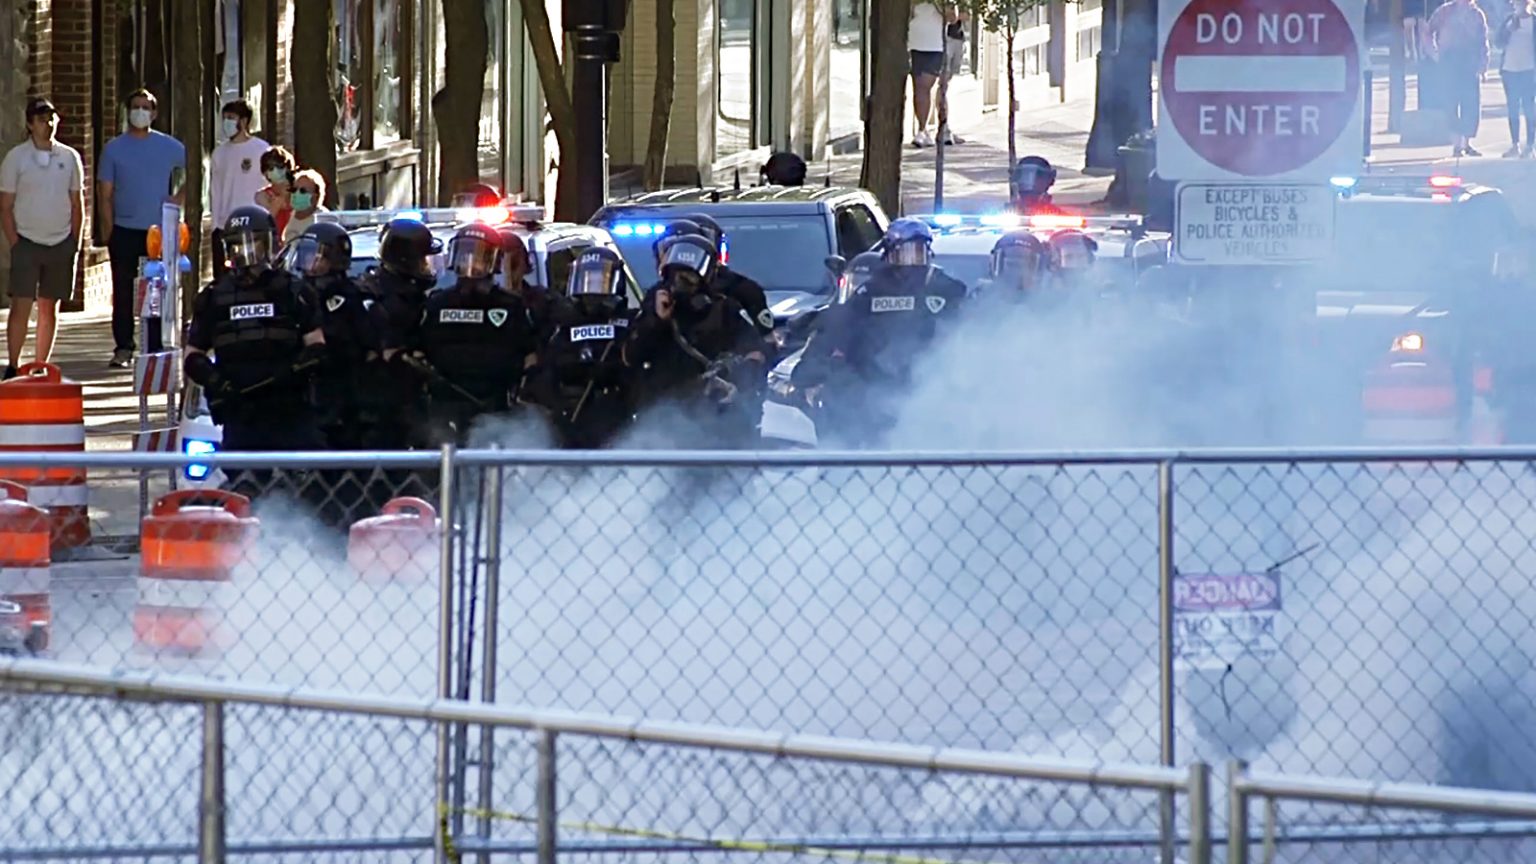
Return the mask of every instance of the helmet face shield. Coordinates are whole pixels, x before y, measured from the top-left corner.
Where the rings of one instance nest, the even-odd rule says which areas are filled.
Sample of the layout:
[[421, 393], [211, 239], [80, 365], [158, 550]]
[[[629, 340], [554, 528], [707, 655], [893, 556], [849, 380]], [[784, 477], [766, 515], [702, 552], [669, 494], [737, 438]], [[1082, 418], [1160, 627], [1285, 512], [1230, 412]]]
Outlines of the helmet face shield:
[[616, 263], [603, 257], [594, 262], [583, 261], [572, 273], [568, 290], [569, 296], [574, 298], [585, 297], [610, 297], [619, 294], [620, 273]]
[[994, 251], [992, 258], [992, 276], [996, 280], [1024, 290], [1031, 289], [1038, 284], [1045, 263], [1042, 249], [1025, 246], [1009, 246]]
[[664, 274], [688, 275], [694, 277], [695, 281], [701, 281], [710, 275], [715, 258], [703, 243], [687, 242], [686, 238], [679, 237], [675, 241], [665, 242], [660, 250], [659, 270]]
[[461, 278], [472, 279], [490, 278], [496, 273], [499, 250], [493, 242], [483, 237], [474, 235], [461, 235], [453, 238], [448, 244], [447, 259], [449, 268]]
[[1052, 263], [1056, 269], [1065, 273], [1082, 273], [1092, 268], [1095, 258], [1095, 254], [1088, 238], [1079, 235], [1052, 238]]
[[887, 251], [886, 260], [891, 264], [897, 266], [926, 266], [930, 264], [932, 259], [932, 253], [930, 245], [926, 241], [914, 239], [900, 241], [890, 246]]
[[248, 229], [223, 234], [223, 240], [227, 261], [232, 269], [242, 270], [265, 266], [271, 262], [274, 238], [272, 232], [260, 229]]
[[333, 272], [331, 256], [327, 254], [327, 248], [314, 237], [302, 236], [294, 241], [291, 258], [290, 271], [296, 275], [307, 277], [320, 277]]

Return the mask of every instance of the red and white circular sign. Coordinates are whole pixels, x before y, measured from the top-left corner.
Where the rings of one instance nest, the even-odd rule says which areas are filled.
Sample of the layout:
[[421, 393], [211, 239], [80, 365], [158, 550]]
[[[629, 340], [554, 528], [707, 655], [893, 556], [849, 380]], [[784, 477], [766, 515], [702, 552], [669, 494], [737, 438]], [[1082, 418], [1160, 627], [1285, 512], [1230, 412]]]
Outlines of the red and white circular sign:
[[1361, 98], [1361, 60], [1357, 37], [1349, 20], [1333, 0], [1190, 0], [1167, 28], [1162, 49], [1160, 84], [1165, 123], [1170, 121], [1184, 142], [1201, 160], [1239, 175], [1260, 178], [1300, 171], [1330, 151], [1351, 125]]

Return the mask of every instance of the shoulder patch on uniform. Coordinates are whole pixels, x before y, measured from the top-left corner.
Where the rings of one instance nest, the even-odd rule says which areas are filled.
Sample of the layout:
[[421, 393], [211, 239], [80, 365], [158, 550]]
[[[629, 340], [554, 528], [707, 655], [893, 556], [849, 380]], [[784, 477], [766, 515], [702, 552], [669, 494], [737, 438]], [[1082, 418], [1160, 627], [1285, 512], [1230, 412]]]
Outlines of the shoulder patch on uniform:
[[764, 329], [772, 329], [774, 326], [774, 317], [771, 311], [767, 309], [763, 309], [758, 313], [757, 320], [760, 326]]
[[913, 311], [915, 307], [915, 298], [911, 296], [880, 296], [871, 298], [871, 313]]
[[444, 308], [439, 311], [438, 319], [439, 323], [483, 323], [485, 319], [485, 310], [476, 309]]
[[234, 321], [275, 317], [275, 305], [271, 303], [233, 305], [229, 310], [229, 320]]
[[739, 312], [741, 318], [750, 325], [755, 326], [752, 317], [744, 309], [740, 309]]
[[334, 295], [326, 300], [326, 309], [330, 312], [334, 312], [342, 306], [346, 301], [345, 297], [338, 295]]
[[501, 327], [506, 321], [508, 317], [508, 313], [506, 309], [489, 309], [486, 314], [488, 320], [494, 327]]
[[363, 299], [362, 302], [363, 308], [367, 311], [371, 311], [375, 303], [374, 299]]
[[931, 313], [938, 314], [946, 307], [946, 297], [931, 295], [925, 298], [927, 307]]

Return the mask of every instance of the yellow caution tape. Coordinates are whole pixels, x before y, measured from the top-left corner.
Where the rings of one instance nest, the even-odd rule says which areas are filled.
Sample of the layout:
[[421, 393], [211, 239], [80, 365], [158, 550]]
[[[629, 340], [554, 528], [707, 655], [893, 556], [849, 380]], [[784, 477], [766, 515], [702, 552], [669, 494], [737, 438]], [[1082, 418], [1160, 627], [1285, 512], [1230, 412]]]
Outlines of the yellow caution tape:
[[[844, 859], [885, 864], [972, 864], [963, 860], [929, 858], [917, 856], [838, 849], [791, 843], [701, 837], [652, 829], [635, 828], [580, 821], [561, 821], [556, 824], [562, 830], [695, 844], [707, 849], [813, 855], [831, 859]], [[536, 824], [538, 817], [514, 812], [475, 808], [454, 809], [445, 804], [440, 804], [440, 829], [445, 833], [445, 845], [451, 861], [459, 860], [447, 838], [448, 816], [452, 811], [474, 818]]]

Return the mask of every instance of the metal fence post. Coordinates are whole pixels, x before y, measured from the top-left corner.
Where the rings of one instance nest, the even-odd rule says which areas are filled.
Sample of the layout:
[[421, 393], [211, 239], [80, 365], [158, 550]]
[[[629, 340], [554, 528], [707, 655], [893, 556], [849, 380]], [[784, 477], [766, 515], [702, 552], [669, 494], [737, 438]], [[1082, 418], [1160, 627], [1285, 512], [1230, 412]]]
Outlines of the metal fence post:
[[[481, 699], [487, 703], [495, 703], [499, 606], [499, 586], [504, 468], [500, 465], [485, 469], [490, 471], [484, 505], [487, 511], [485, 536], [486, 552], [485, 564], [484, 649], [482, 665]], [[479, 837], [490, 839], [492, 822], [488, 815], [493, 806], [494, 727], [487, 725], [481, 729], [479, 768]], [[482, 852], [479, 859], [488, 864], [491, 854]]]
[[198, 856], [199, 864], [223, 864], [226, 857], [225, 815], [223, 703], [210, 699], [202, 705], [202, 721], [201, 786], [199, 803]]
[[537, 821], [537, 851], [536, 864], [556, 864], [557, 854], [557, 824], [558, 812], [557, 803], [556, 732], [541, 728], [538, 732], [537, 752], [538, 758], [536, 799]]
[[[452, 699], [453, 617], [453, 559], [456, 513], [454, 507], [454, 447], [446, 443], [441, 450], [439, 507], [441, 515], [439, 593], [437, 694], [440, 699]], [[451, 731], [449, 723], [438, 723], [437, 728], [437, 741], [434, 820], [434, 860], [440, 864], [448, 859], [448, 820], [446, 810], [449, 800], [451, 773]]]
[[1188, 795], [1188, 804], [1190, 811], [1190, 834], [1188, 859], [1191, 864], [1211, 864], [1212, 847], [1211, 838], [1210, 766], [1203, 762], [1196, 762], [1189, 766]]
[[[1175, 763], [1174, 697], [1174, 605], [1173, 601], [1174, 555], [1174, 493], [1173, 462], [1164, 460], [1158, 464], [1158, 505], [1159, 613], [1159, 663], [1160, 755], [1162, 764], [1171, 768]], [[1161, 854], [1162, 864], [1173, 864], [1175, 858], [1176, 818], [1174, 794], [1165, 790], [1159, 795], [1160, 827], [1163, 840]]]
[[1248, 795], [1241, 787], [1241, 780], [1247, 769], [1247, 763], [1239, 760], [1233, 760], [1228, 763], [1227, 779], [1229, 802], [1228, 849], [1227, 864], [1247, 864], [1249, 839], [1248, 812], [1249, 808]]

